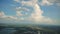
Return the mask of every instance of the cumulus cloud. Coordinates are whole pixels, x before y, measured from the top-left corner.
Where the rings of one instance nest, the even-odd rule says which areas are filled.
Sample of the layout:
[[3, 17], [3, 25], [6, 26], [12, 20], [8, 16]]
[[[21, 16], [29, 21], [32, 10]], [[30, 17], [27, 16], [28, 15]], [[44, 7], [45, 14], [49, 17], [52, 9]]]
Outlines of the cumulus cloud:
[[43, 5], [48, 5], [48, 6], [56, 4], [58, 6], [60, 6], [60, 0], [43, 0], [38, 4], [45, 6]]
[[20, 11], [16, 11], [17, 15], [16, 13], [17, 16], [22, 16], [22, 15]]
[[15, 16], [8, 16], [5, 18], [16, 19], [18, 18]]
[[[3, 20], [1, 19], [6, 20], [4, 19], [11, 21], [20, 21], [25, 19], [22, 17], [20, 18], [16, 16], [11, 16], [5, 15], [4, 11], [1, 11], [0, 14], [0, 20]], [[20, 11], [17, 11], [17, 13], [20, 17], [21, 16], [20, 13]]]
[[36, 2], [37, 1], [39, 0], [26, 0], [28, 1], [22, 0], [13, 0], [19, 3], [22, 3], [22, 7], [24, 5], [32, 6], [31, 5], [33, 6]]
[[44, 5], [53, 5], [53, 3], [52, 3], [47, 0], [41, 0], [43, 1], [39, 4]]
[[[48, 6], [56, 4], [58, 6], [60, 6], [60, 0], [43, 0], [39, 2], [38, 3], [43, 6], [45, 5], [49, 5]], [[27, 0], [29, 1], [21, 0], [13, 0], [19, 3], [22, 3], [22, 5], [26, 5], [28, 4], [30, 5], [28, 6], [33, 5], [37, 2], [35, 1], [39, 1], [37, 0]]]
[[42, 15], [43, 13], [43, 12], [38, 4], [35, 4], [34, 7], [34, 13], [31, 14], [31, 18], [29, 19], [34, 20], [37, 22], [52, 22], [52, 19], [46, 17]]
[[16, 7], [17, 11], [24, 11], [22, 10], [26, 11], [30, 11], [30, 9], [23, 7], [17, 7], [17, 9]]
[[[26, 11], [26, 12], [30, 11], [30, 9], [23, 7], [17, 7], [16, 10], [16, 15], [19, 16], [25, 16], [20, 12]], [[27, 15], [27, 13], [24, 14]]]
[[16, 7], [16, 15], [19, 16], [23, 16], [23, 14], [21, 14], [22, 8], [20, 7]]
[[49, 2], [54, 3], [54, 2], [59, 3], [60, 1], [60, 0], [48, 0]]
[[60, 6], [60, 0], [48, 0], [49, 2], [57, 5], [58, 6]]
[[2, 10], [0, 13], [0, 18], [8, 18], [13, 19], [17, 19], [17, 17], [13, 16], [9, 16], [5, 15], [5, 14]]
[[0, 14], [0, 18], [6, 17], [3, 11], [1, 11]]
[[19, 0], [15, 0], [13, 1], [19, 2]]
[[57, 6], [60, 6], [60, 3], [56, 3]]
[[[25, 5], [30, 6], [28, 5], [33, 6], [34, 10], [33, 13], [31, 13], [30, 17], [27, 19], [29, 20], [37, 22], [52, 22], [53, 20], [42, 15], [43, 14], [43, 10], [40, 9], [42, 8], [38, 5], [37, 1], [38, 3], [38, 0], [33, 1], [35, 0], [31, 0], [29, 1], [22, 1], [22, 4]], [[43, 2], [43, 4], [47, 3], [45, 4], [51, 4], [46, 0], [41, 2]]]
[[[28, 5], [33, 6], [34, 10], [32, 14], [31, 12], [31, 15], [26, 19], [29, 20], [30, 18], [31, 21], [42, 22], [52, 22], [53, 20], [48, 17], [46, 17], [41, 14], [43, 14], [43, 10], [40, 9], [42, 8], [38, 5], [37, 1], [38, 3], [38, 0], [33, 0], [27, 1], [21, 0], [23, 1], [19, 0], [15, 0], [13, 1], [20, 2], [25, 5], [30, 6]], [[22, 17], [18, 18], [19, 16], [23, 16], [23, 14], [21, 12], [22, 10], [27, 11], [31, 11], [27, 8], [23, 7], [17, 7], [16, 10], [17, 8], [16, 13], [16, 14], [18, 17], [14, 16], [7, 16], [3, 13], [5, 12], [0, 12], [0, 15], [1, 17], [6, 16], [6, 18], [17, 19], [25, 20], [23, 19], [25, 18], [20, 18]], [[42, 3], [42, 4], [46, 4], [44, 3], [49, 4], [51, 3], [46, 0], [43, 0]]]
[[[27, 1], [21, 0], [23, 1], [17, 0], [13, 0], [20, 3], [22, 3], [22, 5], [32, 6], [34, 10], [33, 11], [30, 16], [25, 19], [24, 17], [19, 17], [21, 16], [25, 16], [21, 13], [24, 9], [24, 11], [31, 11], [27, 8], [21, 7], [17, 7], [16, 9], [16, 13], [17, 17], [15, 16], [6, 16], [6, 18], [15, 19], [19, 20], [23, 20], [27, 21], [28, 20], [40, 23], [40, 22], [44, 22], [51, 23], [54, 21], [50, 18], [42, 15], [44, 12], [45, 11], [41, 10], [41, 8], [38, 4], [38, 2], [37, 4], [38, 0], [33, 0]], [[46, 0], [45, 1], [43, 0], [42, 3], [43, 4], [50, 4], [51, 6], [50, 2], [49, 2]], [[1, 14], [0, 12], [0, 16], [5, 16], [4, 12], [2, 12]]]

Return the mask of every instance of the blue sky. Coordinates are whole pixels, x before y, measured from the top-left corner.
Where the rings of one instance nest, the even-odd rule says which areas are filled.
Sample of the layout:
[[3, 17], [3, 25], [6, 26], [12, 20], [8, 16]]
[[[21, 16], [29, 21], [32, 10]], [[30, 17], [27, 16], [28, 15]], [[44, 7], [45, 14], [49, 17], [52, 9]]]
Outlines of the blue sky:
[[[59, 0], [0, 0], [0, 23], [2, 23], [2, 22], [4, 23], [4, 22], [7, 22], [8, 23], [12, 22], [12, 21], [14, 22], [15, 21], [16, 23], [19, 23], [23, 21], [24, 24], [26, 22], [28, 23], [29, 20], [29, 23], [35, 23], [36, 20], [36, 23], [38, 23], [38, 24], [50, 24], [50, 25], [52, 24], [52, 25], [60, 25], [60, 4], [59, 4], [60, 3]], [[4, 21], [6, 19], [6, 21]], [[11, 19], [12, 21], [10, 21]], [[9, 19], [9, 22], [8, 19]], [[3, 22], [4, 21], [4, 22]]]

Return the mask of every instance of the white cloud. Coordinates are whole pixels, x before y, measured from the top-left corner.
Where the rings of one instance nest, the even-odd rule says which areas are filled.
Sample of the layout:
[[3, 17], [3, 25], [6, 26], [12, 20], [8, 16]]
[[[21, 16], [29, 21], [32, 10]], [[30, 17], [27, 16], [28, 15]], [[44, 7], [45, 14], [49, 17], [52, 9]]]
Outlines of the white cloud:
[[30, 19], [37, 22], [50, 22], [48, 23], [52, 22], [52, 19], [48, 18], [47, 18], [41, 14], [43, 14], [43, 12], [38, 4], [35, 4], [34, 9], [34, 13], [31, 14]]
[[60, 0], [43, 0], [38, 4], [45, 6], [43, 5], [48, 5], [48, 6], [56, 4], [58, 6], [60, 6]]
[[5, 18], [15, 19], [19, 19], [15, 16], [8, 16]]
[[57, 6], [60, 6], [60, 3], [56, 3]]
[[2, 12], [0, 12], [0, 16], [4, 16], [4, 13]]
[[[22, 4], [29, 6], [32, 6], [34, 10], [33, 11], [30, 16], [26, 17], [28, 18], [20, 17], [21, 16], [25, 16], [21, 13], [24, 9], [24, 11], [30, 11], [28, 8], [22, 7], [21, 6], [16, 8], [16, 15], [18, 16], [7, 16], [3, 13], [5, 12], [0, 12], [0, 17], [6, 16], [7, 17], [3, 17], [6, 18], [8, 21], [8, 19], [12, 21], [13, 21], [17, 20], [15, 21], [20, 23], [23, 19], [23, 21], [25, 23], [24, 21], [29, 22], [31, 21], [33, 24], [35, 22], [39, 24], [40, 23], [45, 23], [54, 24], [55, 20], [52, 20], [51, 18], [41, 15], [45, 12], [44, 11], [40, 9], [42, 8], [38, 5], [37, 0], [32, 0], [30, 1], [22, 1]], [[52, 3], [46, 0], [45, 0], [41, 2], [43, 3], [42, 4], [46, 5], [45, 4], [49, 5], [53, 5], [49, 3]], [[18, 3], [18, 1], [21, 2], [20, 0], [16, 0]], [[57, 22], [57, 21], [56, 20], [56, 22]]]
[[60, 6], [60, 0], [48, 0], [49, 2], [57, 5], [58, 6]]
[[21, 7], [17, 7], [16, 10], [16, 15], [19, 16], [23, 16], [23, 14], [21, 14], [22, 8]]
[[25, 1], [22, 1], [22, 3], [21, 1], [22, 5], [30, 5], [30, 6], [34, 4], [30, 1], [29, 2]]
[[18, 0], [12, 0], [18, 2], [20, 1]]
[[17, 17], [13, 16], [9, 16], [5, 15], [5, 14], [2, 10], [0, 13], [0, 18], [6, 18], [17, 19]]
[[[39, 2], [38, 3], [43, 6], [48, 5], [48, 6], [56, 4], [58, 6], [60, 6], [60, 0], [41, 0], [43, 1]], [[31, 6], [32, 4], [32, 6], [36, 3], [38, 2], [35, 2], [39, 0], [27, 0], [29, 1], [21, 0], [13, 0], [19, 3], [22, 3], [22, 7], [23, 5], [27, 5]]]
[[[24, 16], [21, 12], [25, 11], [26, 12], [30, 11], [30, 9], [23, 7], [17, 7], [16, 10], [16, 15], [19, 16]], [[26, 16], [28, 13], [25, 13]]]
[[[50, 23], [50, 22], [53, 22], [53, 20], [47, 17], [44, 16], [42, 14], [43, 14], [43, 10], [41, 10], [41, 7], [40, 7], [37, 2], [38, 2], [38, 0], [30, 0], [30, 1], [24, 1], [22, 0], [22, 1], [20, 1], [24, 7], [24, 5], [31, 6], [34, 8], [34, 12], [33, 13], [31, 13], [31, 16], [27, 18], [28, 20], [35, 21], [35, 22], [49, 22]], [[42, 3], [41, 3], [42, 5], [52, 5], [53, 4], [46, 0], [42, 0]], [[17, 12], [18, 15], [21, 15], [21, 13], [20, 12], [21, 10], [26, 10], [27, 11], [28, 9], [24, 8], [23, 9], [21, 7], [17, 8], [19, 10]], [[21, 10], [20, 9], [21, 9]]]
[[52, 5], [54, 4], [52, 3], [47, 0], [41, 0], [43, 1], [39, 4], [44, 5], [49, 5], [47, 6]]
[[55, 3], [59, 3], [60, 1], [60, 0], [48, 0], [49, 2], [53, 3], [57, 2]]
[[6, 17], [3, 11], [1, 11], [0, 14], [0, 18]]
[[17, 16], [22, 16], [23, 14], [22, 15], [20, 11], [16, 11], [17, 15], [16, 13]]
[[13, 0], [19, 3], [22, 3], [22, 7], [24, 5], [32, 6], [31, 5], [33, 6], [36, 2], [37, 1], [39, 0], [26, 0], [28, 1], [22, 0]]

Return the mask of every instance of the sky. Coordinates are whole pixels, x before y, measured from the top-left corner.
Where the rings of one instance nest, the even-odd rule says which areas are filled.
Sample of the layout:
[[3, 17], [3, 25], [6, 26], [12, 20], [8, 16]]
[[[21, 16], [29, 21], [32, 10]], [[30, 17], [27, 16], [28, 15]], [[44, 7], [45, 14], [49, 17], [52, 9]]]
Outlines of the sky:
[[13, 24], [39, 24], [52, 25], [60, 25], [60, 0], [0, 0], [0, 23]]

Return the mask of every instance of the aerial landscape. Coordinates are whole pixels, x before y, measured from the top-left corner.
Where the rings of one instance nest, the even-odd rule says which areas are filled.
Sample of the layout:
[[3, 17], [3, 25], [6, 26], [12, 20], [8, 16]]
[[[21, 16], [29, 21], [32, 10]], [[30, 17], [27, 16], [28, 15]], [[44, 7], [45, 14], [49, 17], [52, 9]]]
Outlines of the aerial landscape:
[[0, 0], [0, 34], [60, 34], [60, 0]]

